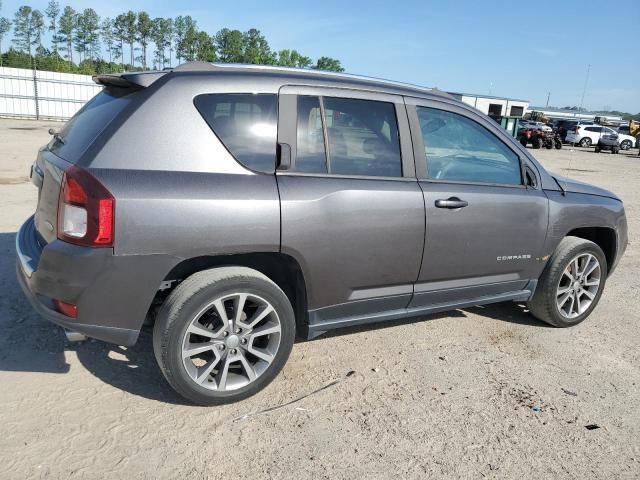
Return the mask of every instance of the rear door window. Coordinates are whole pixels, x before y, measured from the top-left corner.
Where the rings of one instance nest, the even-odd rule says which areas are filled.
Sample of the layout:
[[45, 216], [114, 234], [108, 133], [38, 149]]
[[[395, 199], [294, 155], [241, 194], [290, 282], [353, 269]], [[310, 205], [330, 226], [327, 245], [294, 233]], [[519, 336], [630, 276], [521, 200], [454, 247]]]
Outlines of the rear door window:
[[209, 126], [231, 154], [244, 166], [255, 171], [267, 173], [273, 173], [275, 169], [277, 133], [277, 96], [273, 94], [204, 94], [196, 97], [194, 102], [197, 109]]
[[[402, 177], [402, 167], [398, 127], [394, 104], [385, 102], [345, 98], [300, 96], [298, 100], [297, 146], [296, 171], [307, 173], [326, 173], [339, 175], [389, 177]], [[324, 146], [328, 145], [328, 153]]]
[[108, 125], [139, 95], [139, 90], [122, 88], [109, 88], [103, 90], [90, 100], [72, 117], [60, 131], [60, 140], [52, 138], [48, 148], [57, 155], [72, 163], [76, 163], [85, 151]]

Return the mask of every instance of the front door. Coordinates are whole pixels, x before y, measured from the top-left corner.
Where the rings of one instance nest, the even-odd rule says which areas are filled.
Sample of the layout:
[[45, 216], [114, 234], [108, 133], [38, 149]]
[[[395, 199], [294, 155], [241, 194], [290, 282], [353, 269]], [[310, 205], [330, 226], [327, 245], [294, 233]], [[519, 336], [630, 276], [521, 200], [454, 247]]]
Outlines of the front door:
[[349, 90], [306, 87], [284, 87], [280, 93], [279, 130], [280, 165], [276, 173], [281, 200], [282, 252], [296, 258], [302, 269], [306, 283], [311, 326], [339, 319], [343, 321], [384, 311], [406, 308], [410, 300], [419, 271], [424, 241], [424, 208], [422, 192], [416, 180], [406, 110], [401, 97]]
[[517, 152], [494, 131], [489, 119], [485, 120], [463, 108], [434, 102], [418, 102], [408, 108], [417, 145], [416, 166], [426, 206], [426, 228], [424, 256], [411, 307], [469, 301], [482, 297], [503, 295], [523, 290], [531, 279], [537, 279], [545, 263], [541, 258], [548, 224], [548, 201], [543, 191], [535, 186], [535, 173], [532, 168], [528, 173], [530, 185], [525, 185], [522, 162]]

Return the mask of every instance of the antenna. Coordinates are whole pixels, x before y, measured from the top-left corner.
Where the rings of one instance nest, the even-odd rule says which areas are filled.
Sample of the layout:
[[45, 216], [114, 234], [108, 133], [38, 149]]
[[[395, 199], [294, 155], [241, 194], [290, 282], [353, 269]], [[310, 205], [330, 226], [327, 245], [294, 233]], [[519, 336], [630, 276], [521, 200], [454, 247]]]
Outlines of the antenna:
[[581, 99], [580, 106], [580, 110], [581, 112], [583, 108], [583, 104], [586, 91], [589, 78], [591, 64], [588, 64], [587, 72], [586, 74], [584, 86]]

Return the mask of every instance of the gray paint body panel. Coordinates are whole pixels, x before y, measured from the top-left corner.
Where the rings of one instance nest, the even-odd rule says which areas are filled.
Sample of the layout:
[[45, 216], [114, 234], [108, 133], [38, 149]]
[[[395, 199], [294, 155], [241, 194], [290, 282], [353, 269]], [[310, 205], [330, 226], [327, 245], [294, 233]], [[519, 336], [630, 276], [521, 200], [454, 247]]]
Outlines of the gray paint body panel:
[[407, 293], [396, 297], [398, 305], [406, 306], [411, 296], [410, 288], [418, 275], [424, 237], [424, 209], [421, 191], [415, 181], [358, 179], [288, 175], [278, 175], [282, 207], [282, 252], [293, 256], [302, 267], [307, 286], [309, 310], [348, 302], [359, 290], [398, 286]]
[[[434, 288], [428, 288], [431, 283], [437, 285], [448, 281], [447, 289], [466, 287], [458, 291], [461, 300], [514, 290], [514, 282], [520, 282], [522, 289], [528, 280], [538, 278], [545, 264], [541, 259], [546, 235], [548, 218], [548, 200], [543, 191], [522, 188], [424, 182], [419, 182], [424, 192], [426, 211], [426, 239], [421, 271], [412, 306], [428, 304], [434, 302]], [[456, 197], [469, 202], [468, 207], [452, 210], [435, 207], [435, 200]], [[528, 258], [498, 260], [498, 257], [521, 256]], [[446, 298], [451, 298], [453, 292], [449, 292]], [[495, 281], [498, 275], [501, 281]]]

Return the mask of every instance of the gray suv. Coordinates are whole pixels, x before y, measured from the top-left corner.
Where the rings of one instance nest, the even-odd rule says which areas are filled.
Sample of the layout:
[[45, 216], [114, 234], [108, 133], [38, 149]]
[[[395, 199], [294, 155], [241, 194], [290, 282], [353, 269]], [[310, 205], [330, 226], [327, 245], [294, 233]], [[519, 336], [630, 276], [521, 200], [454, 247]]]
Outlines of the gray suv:
[[103, 89], [40, 150], [30, 176], [39, 190], [37, 210], [17, 233], [17, 277], [27, 297], [43, 317], [73, 332], [122, 345], [134, 345], [143, 326], [153, 328], [153, 349], [162, 372], [175, 391], [196, 403], [208, 405], [238, 401], [263, 389], [284, 366], [296, 337], [312, 338], [332, 329], [429, 314], [438, 311], [504, 301], [528, 302], [532, 315], [556, 327], [568, 327], [583, 321], [594, 309], [627, 244], [627, 227], [622, 201], [609, 191], [552, 175], [490, 118], [440, 92], [393, 82], [346, 75], [266, 67], [190, 63], [168, 71], [96, 76]]

